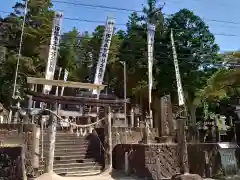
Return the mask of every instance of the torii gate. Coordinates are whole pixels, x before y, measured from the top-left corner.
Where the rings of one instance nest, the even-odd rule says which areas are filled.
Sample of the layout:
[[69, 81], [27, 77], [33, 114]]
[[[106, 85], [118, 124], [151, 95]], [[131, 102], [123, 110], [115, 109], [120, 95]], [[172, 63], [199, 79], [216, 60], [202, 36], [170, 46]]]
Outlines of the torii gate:
[[[41, 85], [48, 85], [61, 87], [76, 88], [96, 90], [99, 92], [105, 88], [105, 85], [100, 85], [88, 83], [84, 83], [68, 81], [58, 80], [48, 80], [44, 78], [41, 78], [27, 77], [27, 83], [31, 85], [31, 89], [28, 93], [29, 97], [29, 108], [33, 107], [32, 106], [32, 102], [34, 101], [38, 101], [57, 105], [58, 108], [58, 104], [75, 104], [73, 105], [86, 104], [92, 106], [101, 106], [108, 107], [108, 135], [109, 153], [108, 151], [109, 159], [109, 167], [111, 170], [112, 166], [112, 121], [112, 116], [111, 107], [119, 107], [124, 105], [124, 103], [129, 103], [129, 99], [125, 100], [115, 99], [110, 99], [86, 98], [82, 97], [62, 96], [58, 96], [36, 92], [34, 90], [34, 86]], [[56, 121], [53, 121], [51, 131], [50, 142], [50, 146], [49, 157], [51, 157], [48, 162], [47, 172], [51, 172], [53, 169], [54, 153], [55, 147], [56, 125]]]

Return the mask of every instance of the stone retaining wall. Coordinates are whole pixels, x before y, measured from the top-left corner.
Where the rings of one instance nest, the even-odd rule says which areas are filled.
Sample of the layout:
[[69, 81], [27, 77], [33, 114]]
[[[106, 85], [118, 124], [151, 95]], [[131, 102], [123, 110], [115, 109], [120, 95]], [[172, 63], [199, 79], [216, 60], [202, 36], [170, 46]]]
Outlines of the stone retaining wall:
[[[113, 147], [114, 147], [118, 144], [137, 144], [143, 140], [143, 138], [144, 128], [130, 128], [116, 127], [112, 127], [112, 131]], [[149, 137], [150, 135], [150, 141], [153, 142], [155, 141], [155, 137], [158, 137], [158, 133], [157, 129], [153, 128], [150, 128], [150, 132]]]
[[[129, 159], [130, 173], [142, 178], [159, 179], [159, 175], [162, 178], [171, 178], [174, 174], [180, 173], [179, 152], [179, 148], [177, 144], [154, 144], [150, 145], [136, 144], [122, 144], [116, 145], [113, 151], [113, 167], [117, 170], [124, 170], [124, 163], [125, 152], [129, 152], [128, 161]], [[190, 173], [195, 173], [200, 175], [204, 177], [213, 177], [218, 175], [223, 174], [220, 163], [220, 158], [217, 152], [217, 144], [188, 144], [189, 161], [189, 165]]]
[[22, 147], [18, 146], [12, 147], [8, 147], [0, 146], [0, 158], [1, 166], [0, 175], [0, 179], [9, 180], [23, 180], [23, 172], [22, 165], [21, 161]]
[[34, 172], [34, 170], [32, 166], [33, 152], [33, 145], [32, 147], [34, 135], [33, 132], [34, 132], [34, 128], [36, 128], [36, 125], [28, 124], [23, 124], [25, 125], [19, 124], [0, 124], [0, 142], [2, 147], [7, 146], [18, 146], [22, 148], [24, 153], [22, 154], [24, 159], [26, 174], [30, 176], [32, 176]]

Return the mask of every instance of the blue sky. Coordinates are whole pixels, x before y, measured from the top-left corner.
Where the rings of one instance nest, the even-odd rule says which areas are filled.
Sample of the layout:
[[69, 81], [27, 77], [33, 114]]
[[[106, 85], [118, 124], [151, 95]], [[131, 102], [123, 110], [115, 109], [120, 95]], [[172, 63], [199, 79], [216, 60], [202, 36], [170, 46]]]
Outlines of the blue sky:
[[[239, 21], [240, 13], [239, 9], [240, 5], [240, 0], [231, 0], [231, 3], [229, 3], [225, 0], [159, 0], [159, 2], [163, 4], [165, 1], [164, 13], [169, 14], [174, 13], [183, 8], [191, 9], [196, 14], [205, 20], [205, 21], [209, 26], [212, 33], [215, 34], [216, 42], [220, 45], [221, 51], [225, 51], [236, 50], [240, 49], [240, 33], [240, 19]], [[64, 11], [64, 17], [73, 18], [92, 20], [99, 21], [105, 21], [107, 16], [112, 16], [116, 18], [116, 24], [124, 24], [128, 21], [128, 17], [131, 12], [111, 10], [107, 10], [94, 8], [84, 7], [76, 5], [67, 4], [56, 2], [54, 2], [54, 9]], [[57, 0], [68, 2], [89, 4], [110, 6], [129, 9], [140, 10], [142, 9], [142, 4], [146, 4], [146, 0]], [[87, 31], [93, 31], [94, 29], [99, 23], [82, 22], [64, 19], [63, 24], [63, 31], [71, 30], [74, 26], [78, 28], [80, 32]], [[7, 12], [11, 11], [13, 6], [17, 0], [0, 0], [4, 2], [0, 8], [0, 11], [4, 11]], [[223, 23], [211, 21], [212, 20], [218, 20], [222, 21], [235, 22], [233, 23]], [[117, 28], [125, 28], [121, 25], [118, 25]], [[7, 14], [0, 12], [0, 16], [1, 14], [3, 16]], [[218, 34], [224, 34], [222, 35], [216, 35]]]

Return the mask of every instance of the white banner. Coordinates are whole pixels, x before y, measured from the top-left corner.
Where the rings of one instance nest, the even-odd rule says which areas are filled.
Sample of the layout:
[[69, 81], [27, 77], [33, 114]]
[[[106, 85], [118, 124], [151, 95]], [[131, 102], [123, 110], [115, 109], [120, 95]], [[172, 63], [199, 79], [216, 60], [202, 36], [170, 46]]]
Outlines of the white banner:
[[155, 25], [151, 24], [148, 24], [148, 33], [147, 37], [148, 45], [148, 71], [149, 87], [149, 103], [153, 102], [152, 101], [152, 94], [153, 78], [152, 74], [153, 62], [153, 55], [154, 45], [155, 29]]
[[[67, 69], [64, 70], [64, 75], [63, 79], [66, 83], [68, 77], [69, 71], [68, 73]], [[61, 90], [60, 96], [63, 96], [64, 91], [64, 87], [62, 87]], [[59, 111], [61, 108], [61, 104], [59, 104], [58, 107]]]
[[[104, 35], [101, 48], [97, 66], [95, 75], [94, 84], [102, 84], [106, 67], [108, 56], [109, 49], [111, 42], [112, 36], [114, 31], [115, 23], [115, 19], [107, 17], [107, 22], [106, 22]], [[93, 94], [98, 94], [97, 90], [93, 90]]]
[[175, 70], [177, 84], [178, 96], [179, 102], [179, 106], [181, 106], [185, 104], [184, 101], [184, 95], [182, 86], [180, 73], [179, 68], [178, 62], [177, 55], [175, 47], [173, 35], [173, 31], [171, 29], [171, 41], [172, 45], [173, 55]]
[[[48, 60], [46, 68], [45, 78], [49, 80], [53, 80], [54, 78], [55, 69], [56, 65], [57, 58], [59, 45], [60, 39], [61, 26], [63, 14], [59, 12], [55, 12], [55, 16], [53, 20], [52, 32], [50, 45], [49, 49], [49, 53]], [[52, 86], [48, 85], [46, 85], [45, 84], [43, 93], [49, 93], [51, 90]]]
[[[67, 81], [68, 76], [69, 72], [65, 69], [64, 71], [64, 75], [63, 80], [66, 81]], [[65, 87], [62, 87], [60, 96], [63, 96], [64, 88]]]
[[[62, 70], [61, 66], [59, 69], [58, 80], [60, 80]], [[56, 89], [55, 95], [58, 96], [59, 92], [59, 86], [57, 86]]]

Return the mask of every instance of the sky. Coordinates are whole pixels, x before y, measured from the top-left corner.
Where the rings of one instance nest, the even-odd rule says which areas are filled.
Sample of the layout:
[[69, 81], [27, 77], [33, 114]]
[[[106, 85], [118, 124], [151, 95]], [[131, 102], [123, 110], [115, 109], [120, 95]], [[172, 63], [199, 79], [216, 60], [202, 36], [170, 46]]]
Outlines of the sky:
[[[221, 51], [232, 51], [240, 49], [240, 19], [239, 21], [240, 13], [239, 9], [240, 5], [240, 0], [231, 0], [231, 3], [229, 3], [225, 0], [159, 0], [159, 4], [165, 4], [163, 12], [167, 14], [172, 14], [178, 11], [183, 8], [186, 8], [193, 11], [197, 15], [201, 17], [206, 23], [209, 27], [211, 32], [215, 35], [216, 43], [219, 44]], [[116, 18], [116, 29], [124, 29], [123, 25], [128, 21], [128, 17], [131, 13], [131, 11], [121, 11], [106, 9], [85, 7], [79, 4], [79, 3], [95, 5], [100, 5], [140, 11], [147, 0], [53, 0], [54, 8], [55, 10], [59, 10], [63, 12], [66, 19], [63, 20], [63, 31], [68, 31], [75, 27], [81, 32], [88, 31], [92, 32], [99, 23], [93, 22], [85, 22], [74, 20], [69, 20], [68, 18], [74, 19], [78, 19], [103, 22], [102, 25], [106, 20], [107, 16], [111, 16]], [[0, 8], [0, 16], [7, 16], [6, 12], [12, 12], [12, 7], [16, 2], [22, 0], [0, 0], [4, 2], [3, 3]], [[60, 3], [62, 2], [69, 2], [67, 3]]]

